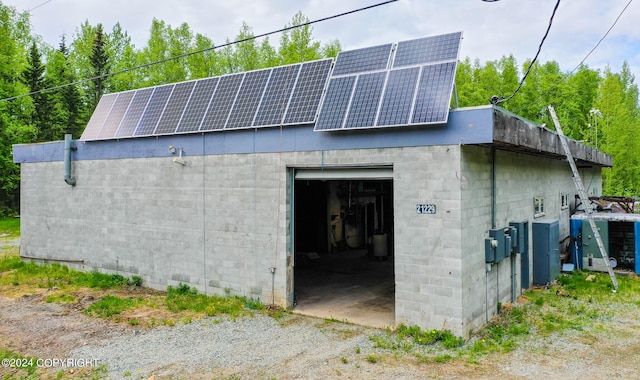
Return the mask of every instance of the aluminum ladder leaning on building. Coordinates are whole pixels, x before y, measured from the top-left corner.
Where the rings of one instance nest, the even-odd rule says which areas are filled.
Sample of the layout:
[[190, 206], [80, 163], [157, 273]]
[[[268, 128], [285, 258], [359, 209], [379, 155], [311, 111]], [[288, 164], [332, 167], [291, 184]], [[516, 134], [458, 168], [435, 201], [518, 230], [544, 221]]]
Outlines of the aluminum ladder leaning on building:
[[608, 273], [612, 281], [614, 288], [613, 292], [616, 292], [618, 288], [617, 280], [612, 268], [610, 261], [592, 214], [593, 210], [576, 165], [572, 154], [570, 150], [565, 136], [561, 127], [554, 109], [550, 104], [548, 107], [561, 143], [572, 171], [573, 175], [573, 180], [581, 201], [584, 206], [586, 215], [601, 254], [607, 268]]

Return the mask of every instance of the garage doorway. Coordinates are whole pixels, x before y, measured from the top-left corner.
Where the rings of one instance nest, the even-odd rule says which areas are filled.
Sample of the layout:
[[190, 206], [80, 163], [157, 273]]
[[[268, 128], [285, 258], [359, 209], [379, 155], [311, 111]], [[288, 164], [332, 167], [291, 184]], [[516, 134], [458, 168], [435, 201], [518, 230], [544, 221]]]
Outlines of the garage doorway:
[[331, 170], [317, 171], [310, 170], [296, 171], [294, 189], [294, 311], [302, 314], [348, 321], [368, 326], [379, 327], [394, 325], [395, 315], [395, 297], [393, 233], [393, 190], [392, 169]]

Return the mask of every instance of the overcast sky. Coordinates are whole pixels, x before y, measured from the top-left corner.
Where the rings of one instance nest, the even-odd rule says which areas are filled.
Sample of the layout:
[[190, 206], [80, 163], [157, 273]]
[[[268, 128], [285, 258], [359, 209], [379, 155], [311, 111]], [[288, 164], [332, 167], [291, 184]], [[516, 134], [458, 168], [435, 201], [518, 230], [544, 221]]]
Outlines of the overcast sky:
[[[534, 56], [557, 0], [503, 0], [491, 3], [478, 0], [399, 0], [386, 5], [313, 25], [313, 33], [317, 40], [324, 43], [334, 39], [339, 40], [345, 50], [458, 31], [464, 32], [460, 59], [465, 57], [478, 58], [482, 61], [496, 60], [505, 55], [513, 54], [520, 64], [525, 60]], [[253, 29], [254, 34], [266, 33], [283, 27], [298, 11], [302, 11], [311, 21], [382, 2], [382, 0], [118, 0], [1, 0], [5, 5], [15, 6], [19, 11], [31, 10], [32, 31], [42, 36], [47, 43], [57, 46], [63, 33], [70, 40], [81, 23], [87, 19], [91, 25], [102, 23], [108, 32], [116, 22], [120, 22], [138, 48], [144, 47], [148, 38], [151, 22], [154, 17], [176, 27], [186, 21], [192, 30], [206, 35], [218, 44], [235, 37], [244, 21]], [[572, 70], [598, 42], [614, 22], [629, 0], [562, 0], [550, 33], [540, 55], [541, 61], [556, 60], [565, 71]], [[625, 60], [631, 65], [637, 84], [640, 78], [640, 0], [632, 2], [609, 35], [586, 61], [590, 68], [601, 69], [608, 65], [617, 72]], [[269, 38], [273, 46], [278, 46], [279, 34]]]

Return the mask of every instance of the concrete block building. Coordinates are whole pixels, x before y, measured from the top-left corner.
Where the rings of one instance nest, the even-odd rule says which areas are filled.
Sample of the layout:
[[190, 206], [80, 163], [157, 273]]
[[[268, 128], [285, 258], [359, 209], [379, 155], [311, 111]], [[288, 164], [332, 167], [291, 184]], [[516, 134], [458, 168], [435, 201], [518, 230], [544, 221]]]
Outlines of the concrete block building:
[[[184, 283], [209, 294], [237, 294], [292, 308], [304, 301], [299, 289], [314, 269], [314, 257], [342, 257], [345, 252], [360, 251], [367, 262], [388, 267], [387, 277], [368, 276], [372, 282], [389, 281], [392, 323], [416, 324], [424, 328], [446, 328], [463, 337], [495, 316], [498, 304], [512, 301], [532, 283], [533, 270], [531, 224], [543, 220], [558, 220], [560, 239], [568, 235], [575, 188], [556, 133], [494, 106], [449, 110], [452, 82], [443, 91], [445, 114], [434, 119], [416, 118], [421, 109], [443, 107], [419, 100], [423, 82], [437, 78], [428, 73], [442, 68], [453, 79], [457, 50], [452, 59], [402, 64], [404, 45], [417, 49], [415, 40], [382, 48], [388, 56], [382, 67], [348, 69], [339, 64], [348, 54], [313, 63], [326, 68], [326, 75], [306, 83], [317, 84], [315, 105], [296, 101], [307, 63], [242, 74], [235, 89], [233, 75], [176, 84], [162, 96], [165, 86], [107, 95], [101, 101], [81, 140], [13, 146], [14, 160], [21, 165], [21, 255], [27, 259], [65, 262], [82, 269], [141, 276], [145, 285], [158, 288]], [[601, 191], [601, 168], [613, 165], [611, 157], [575, 141], [568, 141], [589, 192], [597, 196]], [[526, 246], [503, 260], [488, 260], [486, 243], [492, 231], [506, 228], [516, 222], [525, 227]], [[406, 117], [383, 125], [385, 110], [401, 110], [404, 105]], [[285, 116], [255, 125], [271, 116], [267, 110], [285, 102]], [[211, 88], [222, 86], [226, 82], [227, 109]], [[411, 79], [417, 73], [407, 90], [394, 85], [394, 76]], [[165, 97], [163, 106], [152, 119], [154, 94]], [[385, 103], [385, 99], [405, 91], [407, 103]], [[199, 117], [196, 128], [184, 123], [191, 113]], [[359, 84], [378, 96], [358, 96]], [[133, 114], [137, 98], [145, 110]], [[255, 105], [237, 103], [253, 97]], [[285, 77], [291, 78], [292, 87], [282, 85]], [[279, 90], [269, 95], [278, 78]], [[366, 110], [376, 115], [366, 122], [367, 115]], [[425, 97], [433, 93], [426, 84]]]

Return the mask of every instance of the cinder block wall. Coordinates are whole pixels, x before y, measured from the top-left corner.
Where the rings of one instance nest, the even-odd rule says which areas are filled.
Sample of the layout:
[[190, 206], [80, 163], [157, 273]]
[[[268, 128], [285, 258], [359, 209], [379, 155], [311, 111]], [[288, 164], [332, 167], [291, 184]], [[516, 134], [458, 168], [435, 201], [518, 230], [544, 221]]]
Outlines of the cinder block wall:
[[[490, 149], [476, 146], [438, 145], [440, 146], [293, 152], [188, 156], [184, 167], [172, 162], [171, 157], [103, 160], [80, 160], [73, 163], [77, 186], [71, 187], [63, 182], [63, 162], [22, 163], [22, 255], [83, 261], [83, 269], [142, 276], [146, 285], [162, 289], [182, 282], [208, 293], [231, 293], [291, 306], [290, 213], [289, 168], [351, 167], [393, 165], [395, 251], [396, 323], [416, 324], [426, 328], [445, 328], [463, 336], [495, 314], [497, 303], [511, 300], [510, 269], [506, 262], [486, 274], [484, 259], [484, 240], [491, 225], [491, 180]], [[533, 220], [533, 196], [545, 196], [546, 218], [559, 218], [568, 235], [568, 210], [560, 210], [560, 192], [574, 193], [569, 169], [565, 162], [497, 150], [497, 226], [506, 226], [509, 221]], [[415, 204], [436, 204], [437, 212], [433, 215], [416, 214]], [[601, 188], [599, 171], [584, 171], [592, 187]]]
[[[483, 242], [491, 228], [491, 148], [472, 146], [463, 146], [462, 151], [462, 165], [465, 179], [462, 192], [463, 224], [463, 260], [462, 264], [465, 313], [465, 332], [480, 327], [497, 313], [498, 303], [510, 303], [514, 296], [511, 291], [511, 264], [509, 259], [493, 265], [490, 272], [486, 273]], [[496, 150], [496, 228], [508, 227], [509, 222], [529, 221], [529, 282], [533, 279], [531, 223], [541, 219], [560, 219], [560, 239], [569, 236], [570, 211], [574, 209], [574, 196], [576, 192], [570, 168], [566, 161], [505, 151]], [[579, 170], [588, 190], [596, 193], [602, 188], [600, 170], [587, 168]], [[543, 197], [545, 201], [545, 214], [538, 217], [534, 216], [533, 197]], [[522, 292], [521, 281], [520, 256], [516, 260], [516, 297]], [[561, 197], [562, 193], [569, 194], [570, 208], [561, 208]]]
[[[459, 146], [448, 146], [296, 152], [292, 153], [236, 154], [184, 157], [188, 164], [183, 167], [172, 162], [170, 157], [139, 159], [85, 160], [73, 162], [77, 186], [71, 187], [63, 182], [63, 162], [26, 163], [22, 165], [22, 255], [70, 260], [84, 260], [83, 269], [142, 276], [146, 285], [162, 289], [181, 282], [210, 293], [221, 293], [225, 291], [289, 306], [290, 285], [289, 234], [290, 228], [288, 168], [336, 167], [394, 165], [394, 186], [396, 290], [396, 320], [429, 328], [447, 327], [457, 332], [463, 318], [460, 241]], [[420, 203], [433, 203], [438, 207], [436, 215], [418, 215], [414, 207]], [[277, 268], [272, 276], [270, 267]]]
[[[287, 166], [308, 168], [393, 165], [394, 213], [394, 227], [395, 303], [396, 323], [416, 324], [426, 328], [447, 328], [460, 335], [463, 316], [460, 242], [461, 238], [460, 226], [461, 220], [459, 175], [460, 171], [460, 149], [458, 145], [445, 146], [413, 147], [378, 149], [367, 149], [302, 152], [284, 155]], [[416, 214], [416, 204], [436, 204], [437, 210], [435, 215]]]

